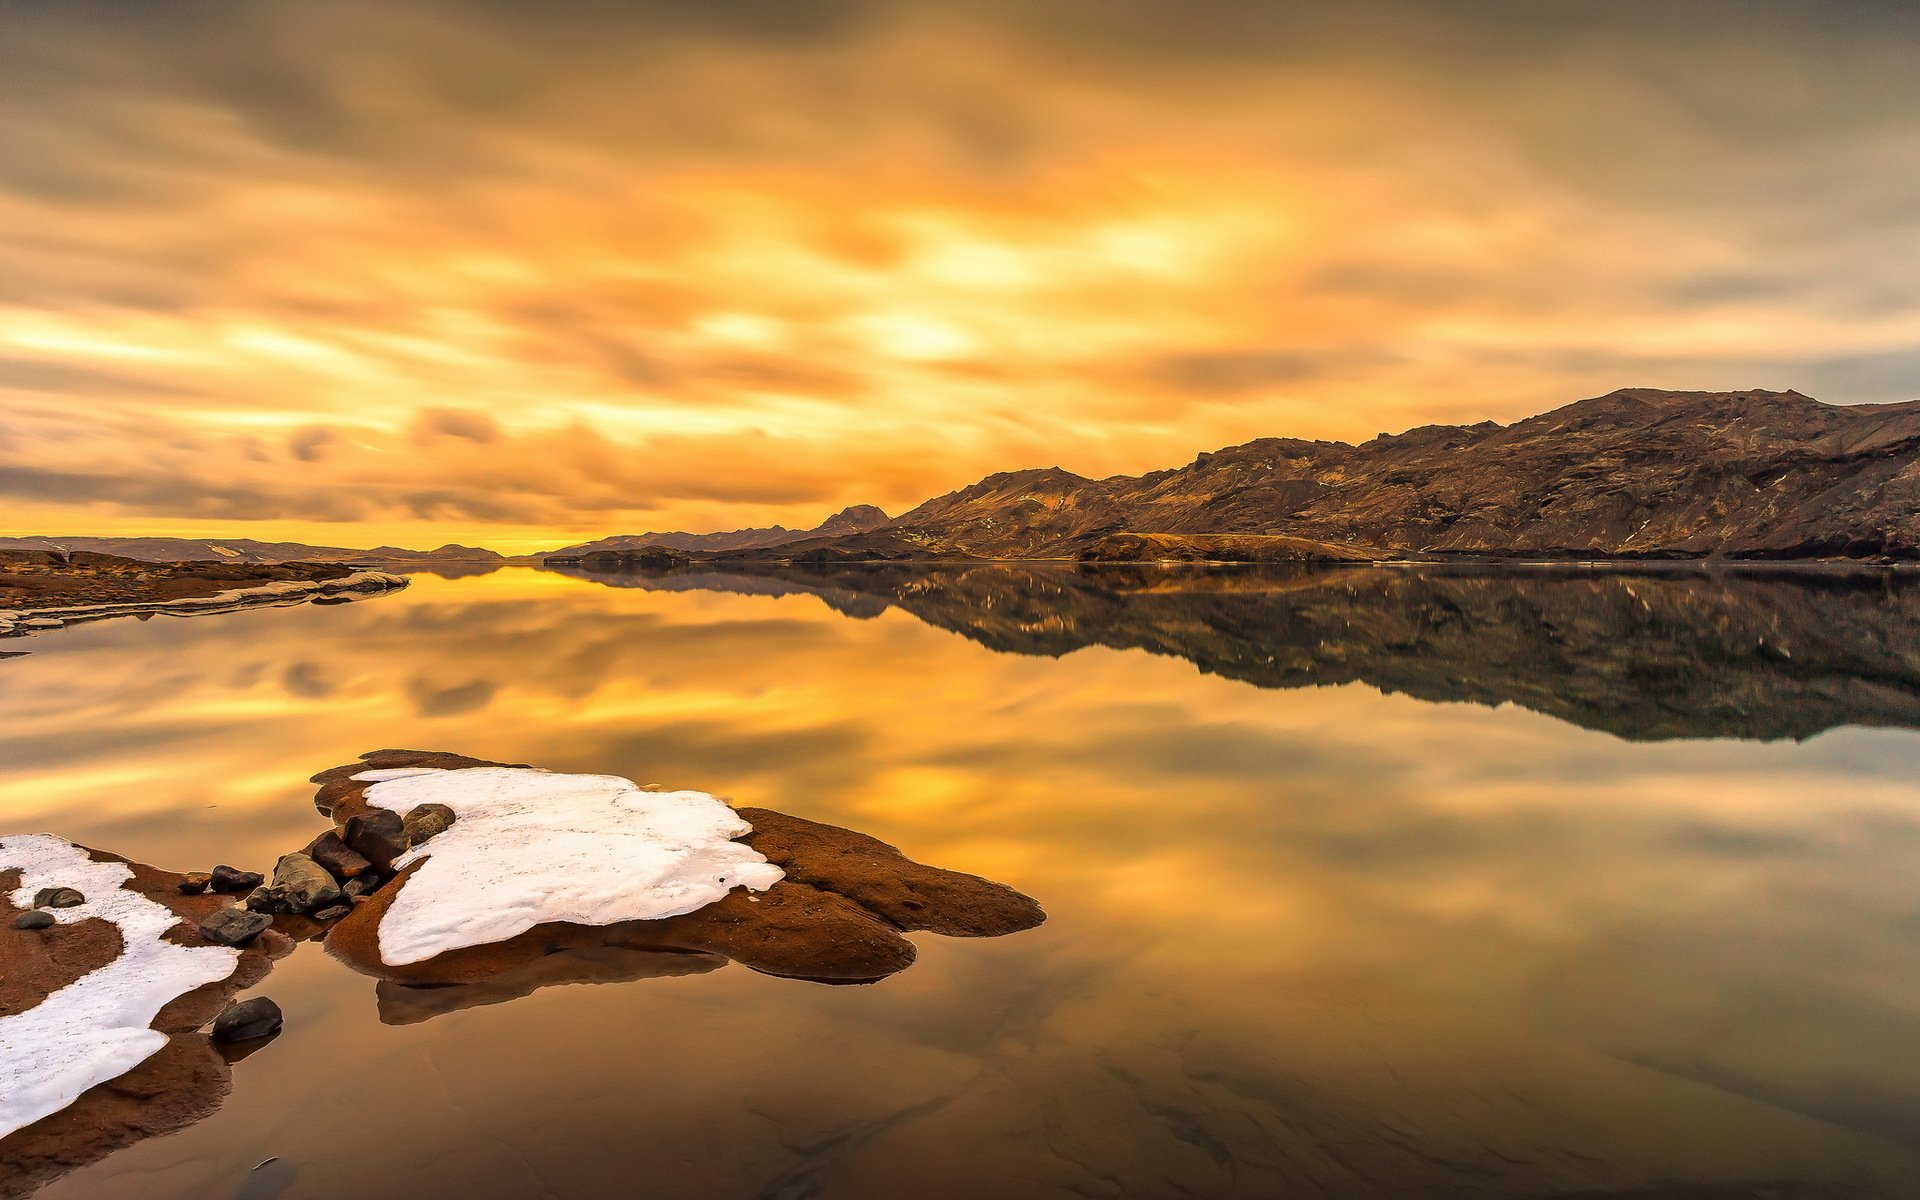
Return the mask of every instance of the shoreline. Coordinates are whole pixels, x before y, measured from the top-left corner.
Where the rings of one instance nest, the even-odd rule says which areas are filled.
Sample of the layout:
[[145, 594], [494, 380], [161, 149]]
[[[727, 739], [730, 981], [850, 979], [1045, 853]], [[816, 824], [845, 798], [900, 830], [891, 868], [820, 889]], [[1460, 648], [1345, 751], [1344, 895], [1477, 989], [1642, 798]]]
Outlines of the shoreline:
[[131, 615], [159, 615], [192, 616], [238, 611], [250, 608], [302, 603], [329, 596], [379, 594], [409, 586], [406, 578], [383, 571], [361, 570], [337, 578], [306, 580], [271, 580], [252, 586], [226, 589], [206, 595], [146, 600], [108, 601], [76, 605], [62, 605], [0, 610], [0, 637], [19, 636], [62, 628], [75, 623]]

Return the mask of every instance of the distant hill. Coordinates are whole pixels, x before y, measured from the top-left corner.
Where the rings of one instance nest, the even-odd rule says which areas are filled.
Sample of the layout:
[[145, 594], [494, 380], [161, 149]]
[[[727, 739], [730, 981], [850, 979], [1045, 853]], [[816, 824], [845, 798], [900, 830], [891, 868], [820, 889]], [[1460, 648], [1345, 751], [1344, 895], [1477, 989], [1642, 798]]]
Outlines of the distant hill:
[[1485, 556], [1540, 557], [1920, 558], [1920, 403], [1835, 407], [1793, 392], [1680, 392], [1629, 388], [1507, 425], [1428, 426], [1358, 444], [1269, 437], [1204, 455], [1174, 470], [1093, 480], [1056, 468], [1001, 473], [929, 501], [875, 531], [792, 542], [752, 556], [804, 561], [962, 557], [1123, 559], [1290, 558]]
[[551, 559], [573, 560], [592, 555], [615, 555], [647, 548], [660, 548], [691, 552], [720, 553], [773, 547], [810, 539], [859, 535], [885, 526], [891, 520], [884, 511], [872, 505], [856, 505], [843, 509], [810, 530], [791, 530], [779, 525], [711, 533], [668, 532], [611, 536], [550, 551], [544, 557]]
[[450, 544], [427, 552], [388, 546], [366, 549], [311, 545], [292, 542], [264, 542], [251, 539], [212, 539], [88, 537], [35, 537], [0, 538], [0, 550], [63, 550], [107, 554], [149, 562], [224, 562], [243, 563], [337, 562], [502, 563], [505, 558], [492, 550]]

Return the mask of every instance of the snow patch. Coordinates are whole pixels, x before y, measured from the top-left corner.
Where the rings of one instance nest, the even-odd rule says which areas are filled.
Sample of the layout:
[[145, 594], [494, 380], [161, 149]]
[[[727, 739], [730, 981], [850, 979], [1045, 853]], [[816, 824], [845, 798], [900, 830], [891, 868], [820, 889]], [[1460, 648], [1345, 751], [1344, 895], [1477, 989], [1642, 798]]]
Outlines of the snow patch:
[[175, 912], [121, 885], [132, 877], [131, 867], [121, 862], [93, 862], [82, 848], [55, 836], [40, 834], [0, 838], [0, 870], [20, 869], [20, 884], [10, 896], [15, 907], [28, 908], [41, 888], [63, 886], [78, 889], [87, 900], [75, 908], [46, 910], [62, 925], [97, 917], [119, 926], [124, 948], [116, 959], [53, 992], [31, 1010], [0, 1018], [0, 1138], [70, 1105], [87, 1089], [126, 1073], [162, 1048], [168, 1037], [149, 1026], [166, 1003], [199, 987], [229, 978], [237, 966], [240, 951], [224, 947], [182, 947], [161, 940], [164, 933], [182, 919]]
[[381, 921], [379, 943], [382, 960], [394, 966], [424, 961], [451, 950], [499, 942], [548, 921], [600, 925], [681, 915], [718, 901], [736, 886], [765, 891], [784, 873], [751, 848], [732, 839], [751, 832], [751, 826], [722, 801], [703, 792], [649, 792], [622, 777], [559, 773], [530, 768], [485, 767], [457, 769], [413, 768], [363, 771], [352, 778], [368, 783], [367, 803], [403, 814], [424, 803], [443, 803], [457, 815], [451, 827], [394, 860], [396, 869], [420, 862]]

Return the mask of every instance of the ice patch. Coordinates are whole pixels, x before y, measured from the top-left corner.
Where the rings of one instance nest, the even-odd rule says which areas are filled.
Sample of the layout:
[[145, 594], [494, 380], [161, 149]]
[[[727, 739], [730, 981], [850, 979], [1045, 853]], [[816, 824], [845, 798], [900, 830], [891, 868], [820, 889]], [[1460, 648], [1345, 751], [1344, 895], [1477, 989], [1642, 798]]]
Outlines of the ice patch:
[[752, 831], [750, 825], [712, 795], [694, 791], [652, 792], [616, 776], [565, 774], [529, 768], [486, 767], [459, 769], [408, 768], [360, 772], [353, 779], [371, 783], [367, 803], [401, 813], [428, 802], [444, 804], [456, 814], [454, 825], [395, 860], [395, 869], [421, 862], [380, 922], [380, 956], [389, 966], [421, 962], [453, 949], [497, 943], [548, 921], [600, 925], [686, 914], [720, 899], [736, 886], [765, 891], [784, 873], [751, 848], [731, 839]]
[[10, 895], [14, 906], [25, 909], [39, 889], [58, 886], [74, 887], [87, 898], [79, 907], [47, 910], [63, 925], [97, 917], [119, 926], [124, 948], [116, 959], [50, 994], [33, 1009], [0, 1018], [0, 1138], [68, 1106], [89, 1088], [124, 1074], [165, 1046], [168, 1037], [149, 1026], [166, 1003], [198, 987], [229, 978], [238, 963], [239, 951], [224, 947], [182, 947], [162, 940], [162, 935], [182, 919], [166, 907], [121, 886], [133, 873], [125, 863], [92, 861], [81, 848], [60, 838], [42, 834], [0, 838], [0, 870], [21, 869], [20, 885]]

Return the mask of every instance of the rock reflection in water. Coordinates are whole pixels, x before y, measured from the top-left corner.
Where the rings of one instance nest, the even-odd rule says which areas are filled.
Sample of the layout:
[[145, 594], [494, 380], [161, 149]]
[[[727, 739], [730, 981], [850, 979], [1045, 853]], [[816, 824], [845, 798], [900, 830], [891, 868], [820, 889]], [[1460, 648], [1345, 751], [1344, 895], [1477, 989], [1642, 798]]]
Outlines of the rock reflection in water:
[[1688, 569], [1182, 568], [1075, 568], [1009, 564], [958, 566], [738, 564], [662, 572], [564, 572], [612, 586], [772, 595], [813, 594], [843, 614], [869, 618], [893, 606], [1001, 652], [1056, 656], [1095, 644], [1187, 658], [1204, 671], [1269, 689], [1359, 683], [1425, 700], [1517, 705], [1634, 741], [1694, 737], [1801, 738], [1841, 725], [1920, 727], [1920, 575], [1893, 571], [1712, 571]]

